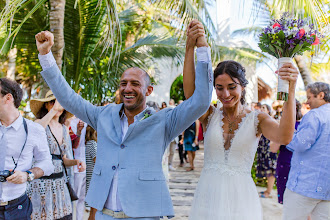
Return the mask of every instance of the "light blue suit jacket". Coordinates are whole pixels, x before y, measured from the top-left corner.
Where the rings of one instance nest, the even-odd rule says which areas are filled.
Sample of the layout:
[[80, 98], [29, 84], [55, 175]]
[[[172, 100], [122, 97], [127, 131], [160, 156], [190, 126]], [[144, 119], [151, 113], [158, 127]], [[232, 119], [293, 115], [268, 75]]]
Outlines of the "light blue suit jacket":
[[67, 110], [96, 129], [98, 134], [98, 147], [97, 158], [92, 178], [86, 200], [88, 204], [98, 210], [102, 210], [107, 199], [114, 174], [118, 166], [118, 189], [119, 197], [124, 213], [131, 217], [174, 216], [173, 206], [162, 169], [162, 157], [166, 148], [170, 142], [202, 115], [206, 112], [209, 107], [211, 99], [213, 84], [213, 76], [211, 63], [197, 62], [195, 86], [196, 88], [193, 96], [175, 108], [171, 109], [165, 109], [156, 113], [152, 111], [152, 116], [140, 121], [139, 119], [129, 126], [126, 136], [122, 139], [120, 118], [119, 113], [122, 108], [122, 104], [110, 104], [106, 106], [100, 107], [95, 106], [82, 98], [72, 90], [63, 77], [56, 64], [55, 65], [43, 71], [42, 75], [47, 83], [62, 106]]

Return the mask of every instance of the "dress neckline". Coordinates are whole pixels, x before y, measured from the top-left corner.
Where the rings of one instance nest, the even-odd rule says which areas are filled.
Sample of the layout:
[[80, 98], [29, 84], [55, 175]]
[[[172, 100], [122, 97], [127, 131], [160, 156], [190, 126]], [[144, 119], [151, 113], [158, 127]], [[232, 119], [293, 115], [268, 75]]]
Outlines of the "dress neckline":
[[224, 150], [224, 151], [226, 154], [226, 159], [228, 159], [228, 155], [232, 146], [233, 141], [235, 140], [238, 132], [241, 128], [244, 123], [248, 117], [249, 115], [253, 113], [253, 111], [250, 112], [245, 114], [245, 116], [241, 118], [241, 122], [238, 123], [238, 128], [234, 130], [233, 136], [231, 140], [230, 141], [230, 145], [228, 149], [225, 148], [225, 144], [224, 131], [223, 127], [224, 125], [223, 118], [224, 120], [223, 110], [221, 109], [219, 109], [220, 113], [220, 127], [222, 138], [222, 143], [221, 145]]

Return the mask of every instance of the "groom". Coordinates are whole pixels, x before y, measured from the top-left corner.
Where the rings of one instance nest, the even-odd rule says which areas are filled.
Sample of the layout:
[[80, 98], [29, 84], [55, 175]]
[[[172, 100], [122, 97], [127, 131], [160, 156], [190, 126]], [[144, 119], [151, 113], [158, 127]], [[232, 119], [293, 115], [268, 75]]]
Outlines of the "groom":
[[153, 89], [150, 83], [150, 76], [143, 70], [136, 67], [129, 68], [122, 73], [119, 88], [120, 95], [123, 104], [110, 104], [106, 106], [98, 107], [88, 102], [75, 93], [66, 82], [57, 66], [50, 50], [53, 44], [54, 37], [50, 32], [46, 31], [41, 32], [36, 35], [36, 42], [39, 53], [39, 59], [43, 70], [41, 74], [63, 107], [96, 129], [98, 134], [98, 147], [97, 158], [86, 200], [90, 206], [98, 210], [96, 219], [125, 219], [158, 220], [163, 216], [174, 216], [173, 206], [162, 170], [162, 157], [166, 146], [186, 128], [206, 112], [210, 104], [213, 82], [212, 69], [210, 55], [210, 50], [206, 41], [203, 27], [201, 23], [195, 20], [188, 27], [196, 42], [197, 50], [196, 89], [192, 97], [173, 109], [165, 109], [157, 113], [153, 109], [146, 106], [146, 97], [152, 93]]

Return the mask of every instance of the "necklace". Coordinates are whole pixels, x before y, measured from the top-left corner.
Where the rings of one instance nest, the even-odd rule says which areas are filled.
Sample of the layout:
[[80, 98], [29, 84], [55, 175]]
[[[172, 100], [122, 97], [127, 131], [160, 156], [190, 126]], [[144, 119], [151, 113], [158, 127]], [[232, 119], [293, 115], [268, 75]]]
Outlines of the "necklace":
[[233, 132], [233, 128], [236, 123], [236, 122], [239, 117], [243, 112], [244, 109], [242, 109], [238, 115], [237, 115], [233, 121], [230, 120], [226, 112], [223, 110], [224, 115], [228, 122], [229, 126], [228, 125], [229, 129], [230, 134], [231, 133]]

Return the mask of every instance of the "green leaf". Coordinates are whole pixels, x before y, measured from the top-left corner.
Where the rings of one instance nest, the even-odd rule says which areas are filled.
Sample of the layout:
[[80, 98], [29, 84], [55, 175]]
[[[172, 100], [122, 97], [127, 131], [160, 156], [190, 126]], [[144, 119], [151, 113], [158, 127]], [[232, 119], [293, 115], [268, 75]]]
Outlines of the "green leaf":
[[274, 47], [282, 53], [283, 53], [283, 48], [275, 44], [274, 43]]
[[300, 51], [303, 46], [303, 44], [297, 44], [296, 46], [290, 55], [290, 57], [294, 56], [296, 53]]
[[283, 43], [285, 39], [285, 35], [283, 31], [280, 31], [278, 34], [279, 39], [280, 39]]

